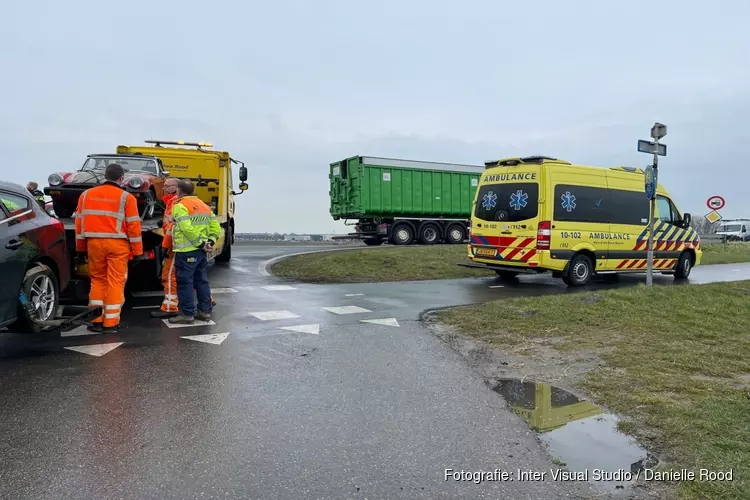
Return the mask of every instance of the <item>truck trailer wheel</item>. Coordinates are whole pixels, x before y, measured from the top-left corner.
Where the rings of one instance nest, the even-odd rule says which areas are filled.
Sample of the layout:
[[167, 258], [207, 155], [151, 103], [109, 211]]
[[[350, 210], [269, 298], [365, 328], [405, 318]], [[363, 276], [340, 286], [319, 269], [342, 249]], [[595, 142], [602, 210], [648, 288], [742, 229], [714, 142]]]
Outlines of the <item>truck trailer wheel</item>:
[[394, 226], [392, 230], [391, 236], [391, 240], [393, 244], [398, 245], [408, 245], [412, 243], [414, 239], [415, 233], [414, 229], [412, 225], [406, 222], [402, 222]]
[[450, 244], [458, 244], [462, 243], [466, 238], [466, 228], [461, 224], [454, 224], [449, 225], [446, 231], [445, 241]]
[[363, 240], [365, 245], [370, 246], [379, 246], [383, 244], [384, 240], [381, 238], [369, 238]]
[[437, 243], [440, 239], [440, 228], [436, 224], [430, 223], [425, 223], [420, 227], [419, 232], [419, 239], [421, 244], [427, 245], [431, 245]]

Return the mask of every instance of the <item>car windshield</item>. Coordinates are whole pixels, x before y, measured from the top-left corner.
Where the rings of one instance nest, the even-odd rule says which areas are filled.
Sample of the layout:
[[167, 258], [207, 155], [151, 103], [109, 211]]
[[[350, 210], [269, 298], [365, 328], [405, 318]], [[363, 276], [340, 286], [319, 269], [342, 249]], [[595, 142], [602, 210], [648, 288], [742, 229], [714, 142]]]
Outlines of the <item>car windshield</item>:
[[736, 232], [740, 231], [740, 225], [723, 225], [725, 226], [721, 226], [718, 232]]
[[105, 169], [108, 165], [115, 164], [119, 164], [127, 171], [141, 171], [153, 174], [157, 174], [157, 167], [155, 161], [151, 159], [112, 157], [97, 157], [93, 158], [88, 158], [81, 170], [88, 171], [100, 169]]

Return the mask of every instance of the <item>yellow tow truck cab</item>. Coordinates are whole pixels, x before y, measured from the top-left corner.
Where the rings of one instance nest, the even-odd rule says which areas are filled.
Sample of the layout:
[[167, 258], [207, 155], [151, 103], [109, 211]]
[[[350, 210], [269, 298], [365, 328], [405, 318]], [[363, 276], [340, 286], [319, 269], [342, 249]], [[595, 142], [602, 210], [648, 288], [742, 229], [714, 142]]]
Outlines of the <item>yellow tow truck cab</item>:
[[[165, 171], [164, 176], [194, 181], [195, 195], [211, 207], [222, 228], [222, 237], [216, 242], [215, 251], [208, 256], [222, 262], [231, 260], [231, 249], [234, 242], [235, 222], [235, 207], [234, 196], [243, 193], [247, 188], [247, 170], [243, 162], [233, 159], [229, 153], [212, 150], [213, 145], [208, 143], [197, 143], [178, 141], [160, 141], [150, 140], [145, 142], [150, 146], [129, 146], [121, 145], [117, 147], [117, 154], [137, 154], [159, 158]], [[233, 192], [232, 164], [239, 164], [240, 192]]]
[[[510, 158], [486, 163], [473, 204], [468, 255], [471, 262], [462, 266], [492, 269], [502, 278], [511, 278], [520, 273], [538, 273], [550, 271], [571, 286], [586, 284], [595, 274], [645, 272], [647, 267], [649, 202], [644, 192], [644, 170], [624, 167], [605, 168], [576, 165], [566, 161], [542, 156], [524, 158]], [[672, 274], [678, 279], [687, 279], [693, 266], [701, 263], [700, 237], [690, 226], [691, 214], [682, 214], [664, 187], [658, 184], [656, 194], [656, 212], [654, 216], [654, 270], [666, 274]]]

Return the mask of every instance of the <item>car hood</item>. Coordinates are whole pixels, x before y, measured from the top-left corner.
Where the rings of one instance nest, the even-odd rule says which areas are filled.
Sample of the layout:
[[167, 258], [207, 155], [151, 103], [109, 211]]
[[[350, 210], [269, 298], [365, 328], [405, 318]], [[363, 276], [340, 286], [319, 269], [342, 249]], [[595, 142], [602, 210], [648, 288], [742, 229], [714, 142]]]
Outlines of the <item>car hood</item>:
[[[66, 179], [65, 184], [101, 184], [105, 182], [104, 171], [102, 170], [97, 170], [93, 171], [81, 171], [75, 172]], [[124, 176], [124, 182], [125, 182], [134, 177], [141, 177], [144, 181], [148, 179], [148, 175], [140, 173], [134, 173], [126, 172]]]

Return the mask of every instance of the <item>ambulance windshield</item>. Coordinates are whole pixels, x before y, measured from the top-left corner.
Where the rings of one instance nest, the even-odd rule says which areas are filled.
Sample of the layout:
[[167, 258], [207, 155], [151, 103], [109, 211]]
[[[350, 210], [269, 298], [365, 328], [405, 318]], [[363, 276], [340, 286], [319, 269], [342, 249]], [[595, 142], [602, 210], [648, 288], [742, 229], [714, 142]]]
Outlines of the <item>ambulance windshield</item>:
[[538, 214], [538, 201], [539, 185], [535, 183], [515, 183], [511, 184], [488, 184], [481, 187], [478, 194], [475, 210], [475, 216], [480, 219], [486, 221], [515, 222], [536, 218]]

